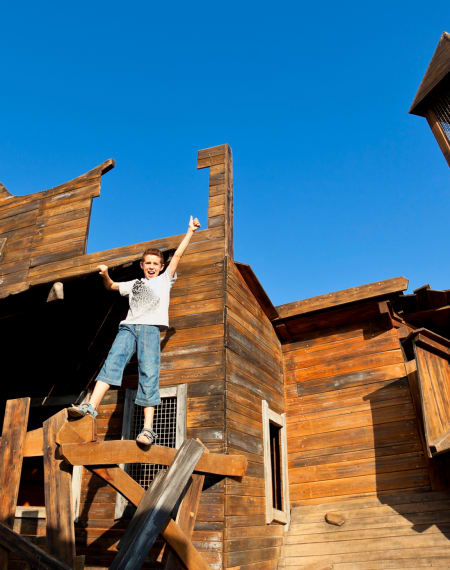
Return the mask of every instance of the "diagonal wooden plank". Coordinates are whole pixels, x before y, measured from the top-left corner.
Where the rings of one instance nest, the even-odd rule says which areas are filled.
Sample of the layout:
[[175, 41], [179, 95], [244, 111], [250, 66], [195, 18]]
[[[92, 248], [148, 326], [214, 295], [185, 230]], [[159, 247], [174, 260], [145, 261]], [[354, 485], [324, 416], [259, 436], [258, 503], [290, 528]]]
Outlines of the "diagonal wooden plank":
[[60, 457], [59, 448], [56, 439], [58, 432], [67, 420], [67, 410], [63, 409], [43, 423], [44, 478], [46, 514], [47, 520], [47, 539], [50, 552], [70, 567], [74, 565], [75, 551], [75, 539], [72, 503], [71, 475], [64, 460]]
[[[203, 474], [193, 474], [191, 478], [189, 486], [184, 496], [177, 514], [176, 521], [183, 532], [190, 538], [192, 535], [199, 506], [205, 477]], [[165, 555], [165, 570], [177, 570], [180, 565], [179, 559], [174, 550], [169, 550]], [[204, 453], [209, 453], [207, 448], [203, 445]], [[201, 440], [197, 440], [202, 445]]]
[[[30, 398], [8, 400], [6, 404], [2, 435], [0, 447], [0, 487], [1, 491], [0, 500], [0, 522], [4, 523], [12, 528], [14, 521], [22, 468], [24, 444], [27, 430], [27, 426], [30, 404]], [[7, 567], [8, 554], [4, 549], [0, 548], [0, 567]]]
[[[147, 451], [138, 447], [135, 441], [127, 440], [117, 440], [91, 443], [75, 444], [65, 444], [61, 446], [62, 455], [73, 465], [115, 465], [121, 463], [149, 463], [165, 465], [170, 465], [174, 459], [177, 451], [176, 449], [153, 445]], [[242, 455], [228, 455], [211, 453], [202, 455], [194, 471], [227, 476], [241, 476], [245, 475], [247, 464], [247, 458]]]
[[[34, 544], [28, 539], [12, 530], [4, 524], [0, 523], [0, 544], [8, 550], [19, 554], [21, 559], [25, 560], [30, 564], [32, 568], [37, 568], [43, 570], [71, 570], [71, 567], [66, 564], [59, 561]], [[6, 569], [6, 566], [1, 567]]]
[[190, 477], [203, 452], [203, 446], [194, 440], [186, 440], [178, 451], [174, 460], [167, 471], [156, 483], [149, 488], [141, 501], [130, 528], [130, 532], [125, 534], [123, 546], [110, 567], [111, 570], [136, 570], [140, 568], [158, 535], [166, 524], [178, 499], [183, 492]]
[[[209, 566], [205, 560], [192, 543], [188, 535], [187, 536], [176, 522], [170, 519], [166, 527], [162, 530], [161, 535], [177, 554], [184, 564], [187, 570], [209, 570]], [[112, 466], [107, 468], [101, 467], [88, 467], [86, 468], [96, 474], [110, 484], [115, 489], [136, 506], [138, 506], [146, 491], [121, 468], [117, 466]]]

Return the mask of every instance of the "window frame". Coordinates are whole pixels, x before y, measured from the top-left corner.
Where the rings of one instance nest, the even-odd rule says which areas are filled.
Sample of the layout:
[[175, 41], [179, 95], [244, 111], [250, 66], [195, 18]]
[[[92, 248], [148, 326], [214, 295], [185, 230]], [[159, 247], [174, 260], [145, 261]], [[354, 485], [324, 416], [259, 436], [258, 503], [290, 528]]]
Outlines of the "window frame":
[[[290, 509], [289, 490], [288, 473], [287, 450], [286, 417], [286, 413], [280, 414], [273, 411], [269, 406], [267, 400], [262, 400], [262, 418], [263, 438], [264, 460], [265, 503], [265, 520], [266, 524], [279, 523], [289, 526], [290, 520]], [[279, 441], [280, 447], [280, 481], [282, 493], [282, 500], [283, 510], [274, 508], [272, 494], [272, 476], [270, 438], [270, 422], [280, 429]]]
[[[177, 397], [176, 437], [175, 449], [179, 449], [186, 438], [186, 423], [187, 401], [187, 383], [165, 387], [160, 387], [160, 398], [164, 398]], [[133, 408], [137, 390], [126, 389], [125, 393], [124, 404], [121, 440], [129, 440], [131, 432], [131, 420], [133, 416]], [[117, 493], [114, 518], [119, 519], [122, 517], [128, 502], [120, 493]], [[121, 463], [118, 467], [125, 469], [125, 464]]]

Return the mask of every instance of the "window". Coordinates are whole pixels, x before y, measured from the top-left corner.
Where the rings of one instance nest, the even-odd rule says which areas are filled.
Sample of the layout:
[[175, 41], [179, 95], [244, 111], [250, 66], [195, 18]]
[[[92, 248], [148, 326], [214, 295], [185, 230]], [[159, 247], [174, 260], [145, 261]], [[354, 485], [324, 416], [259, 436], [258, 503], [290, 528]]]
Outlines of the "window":
[[[187, 385], [183, 384], [174, 387], [160, 388], [161, 404], [155, 408], [153, 428], [158, 435], [157, 445], [179, 448], [186, 437], [186, 407]], [[143, 425], [143, 408], [134, 404], [136, 390], [127, 389], [125, 397], [122, 433], [122, 439], [135, 439]], [[146, 464], [122, 464], [121, 467], [135, 480], [147, 490], [159, 470], [168, 468], [164, 465]], [[122, 517], [128, 501], [118, 493], [116, 502], [115, 519]]]
[[285, 414], [279, 415], [269, 408], [267, 401], [263, 400], [262, 405], [263, 429], [264, 461], [265, 488], [266, 510], [266, 525], [275, 522], [285, 524], [289, 524], [289, 497], [288, 480], [286, 426]]

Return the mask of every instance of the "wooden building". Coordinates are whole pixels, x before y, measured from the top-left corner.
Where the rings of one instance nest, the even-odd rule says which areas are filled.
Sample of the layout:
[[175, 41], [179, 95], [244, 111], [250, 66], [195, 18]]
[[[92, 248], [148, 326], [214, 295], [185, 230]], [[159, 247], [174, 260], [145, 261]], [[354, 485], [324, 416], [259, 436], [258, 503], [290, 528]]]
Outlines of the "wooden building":
[[[179, 266], [178, 279], [172, 291], [169, 330], [162, 333], [161, 403], [155, 419], [162, 446], [179, 448], [185, 439], [199, 438], [211, 455], [236, 457], [246, 467], [238, 477], [228, 472], [200, 467], [202, 487], [191, 542], [210, 569], [268, 570], [278, 568], [353, 569], [449, 567], [450, 485], [448, 454], [450, 447], [450, 291], [435, 291], [427, 285], [407, 295], [408, 280], [399, 277], [274, 307], [250, 267], [233, 259], [233, 184], [231, 148], [226, 144], [198, 152], [198, 168], [210, 168], [207, 228], [196, 232]], [[0, 500], [0, 521], [56, 556], [59, 536], [49, 525], [49, 501], [45, 468], [49, 425], [68, 404], [85, 399], [104, 360], [127, 305], [117, 294], [105, 291], [95, 268], [101, 262], [108, 264], [115, 282], [140, 276], [139, 258], [146, 247], [159, 247], [168, 258], [183, 236], [172, 236], [97, 253], [85, 254], [92, 198], [99, 195], [101, 177], [115, 166], [111, 159], [81, 177], [44, 192], [18, 197], [0, 188], [0, 316], [4, 332], [2, 414], [6, 401], [31, 398], [27, 431], [16, 451], [24, 456], [21, 476], [11, 476], [11, 420], [7, 410], [0, 450], [0, 484], [4, 490], [20, 479], [17, 499], [12, 491]], [[110, 441], [115, 461], [145, 490], [160, 470], [162, 465], [132, 461], [135, 431], [141, 420], [132, 399], [137, 382], [136, 361], [126, 368], [123, 389], [109, 391], [100, 408], [95, 434], [80, 445], [53, 442], [58, 464], [70, 479], [72, 499], [69, 510], [75, 521], [75, 548], [68, 553], [69, 566], [83, 562], [86, 568], [109, 568], [117, 554], [117, 544], [130, 524], [131, 504], [107, 482], [88, 455]], [[178, 558], [168, 560], [168, 548], [161, 539], [151, 550], [144, 568], [184, 567]], [[16, 552], [6, 555], [10, 569], [29, 568]], [[0, 524], [0, 563], [9, 549]], [[47, 440], [38, 434], [43, 424]]]

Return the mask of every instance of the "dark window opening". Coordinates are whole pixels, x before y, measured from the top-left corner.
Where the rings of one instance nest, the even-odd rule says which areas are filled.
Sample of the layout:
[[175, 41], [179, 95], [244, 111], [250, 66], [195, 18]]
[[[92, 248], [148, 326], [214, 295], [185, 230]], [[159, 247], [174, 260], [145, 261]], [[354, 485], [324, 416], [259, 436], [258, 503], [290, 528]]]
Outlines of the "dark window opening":
[[283, 510], [282, 499], [282, 487], [281, 483], [282, 479], [281, 474], [281, 446], [280, 442], [281, 428], [271, 422], [269, 423], [270, 433], [270, 446], [271, 464], [272, 486], [272, 498], [273, 508], [281, 511]]

